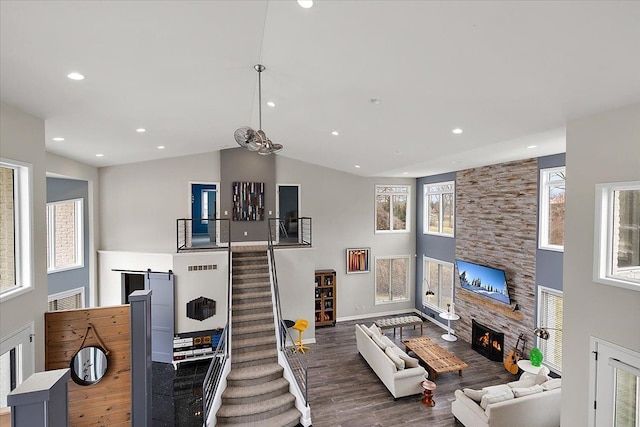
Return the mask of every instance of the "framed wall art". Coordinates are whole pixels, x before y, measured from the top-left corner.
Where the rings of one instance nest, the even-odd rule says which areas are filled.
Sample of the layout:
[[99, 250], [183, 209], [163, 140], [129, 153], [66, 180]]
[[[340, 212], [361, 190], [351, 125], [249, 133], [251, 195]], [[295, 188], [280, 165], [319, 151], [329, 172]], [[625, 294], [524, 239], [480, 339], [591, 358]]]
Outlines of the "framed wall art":
[[369, 263], [370, 265], [370, 248], [348, 248], [346, 251], [347, 274], [362, 273], [368, 273], [370, 270]]
[[264, 183], [256, 182], [233, 182], [233, 202], [232, 221], [264, 221]]

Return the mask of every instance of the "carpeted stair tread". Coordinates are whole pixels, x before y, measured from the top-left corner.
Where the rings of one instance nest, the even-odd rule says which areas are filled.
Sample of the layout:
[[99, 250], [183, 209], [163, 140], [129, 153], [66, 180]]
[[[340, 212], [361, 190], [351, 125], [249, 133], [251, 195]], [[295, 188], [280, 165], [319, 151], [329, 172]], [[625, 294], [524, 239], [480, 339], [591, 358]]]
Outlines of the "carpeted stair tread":
[[261, 427], [294, 427], [298, 425], [301, 417], [301, 413], [295, 408], [291, 408], [285, 412], [274, 417], [257, 422], [241, 423], [230, 423], [228, 424], [219, 422], [220, 425], [232, 425], [236, 427], [255, 427], [259, 425]]
[[269, 290], [253, 292], [236, 294], [233, 295], [233, 301], [236, 302], [236, 301], [241, 302], [241, 300], [247, 299], [248, 300], [260, 298], [267, 298], [271, 299], [271, 293], [270, 288]]
[[251, 334], [270, 331], [272, 335], [275, 334], [275, 327], [273, 323], [260, 323], [262, 324], [257, 324], [246, 326], [234, 327], [232, 330], [232, 335], [234, 339], [242, 339], [242, 335]]
[[245, 387], [236, 387], [230, 386], [226, 388], [222, 395], [222, 399], [237, 399], [268, 394], [284, 388], [288, 391], [289, 383], [285, 378], [279, 378], [275, 380], [253, 386]]
[[234, 303], [232, 306], [232, 313], [234, 310], [241, 311], [260, 309], [264, 309], [267, 308], [271, 309], [273, 305], [271, 300], [266, 301], [247, 302], [239, 303]]
[[286, 405], [292, 405], [296, 398], [291, 393], [287, 393], [282, 395], [249, 404], [231, 405], [224, 405], [220, 407], [217, 414], [217, 418], [240, 417], [253, 415], [256, 416], [256, 420], [260, 420], [258, 414], [265, 413]]
[[262, 311], [264, 312], [259, 312], [244, 314], [232, 314], [233, 323], [249, 322], [263, 320], [267, 321], [269, 318], [273, 324], [273, 311]]
[[237, 272], [234, 271], [233, 275], [233, 279], [245, 279], [243, 280], [252, 279], [259, 279], [268, 278], [269, 276], [269, 271], [267, 270], [265, 271], [251, 272], [247, 272], [243, 271]]
[[270, 363], [266, 364], [252, 366], [240, 368], [233, 368], [227, 377], [228, 381], [239, 381], [251, 379], [256, 379], [262, 377], [266, 377], [275, 374], [279, 372], [282, 373], [284, 368], [277, 363]]
[[265, 336], [261, 336], [252, 338], [238, 339], [237, 338], [232, 340], [232, 349], [237, 349], [255, 346], [260, 346], [272, 344], [276, 347], [276, 343], [275, 330], [273, 335]]
[[247, 362], [252, 361], [258, 361], [264, 359], [273, 358], [278, 356], [278, 352], [276, 348], [272, 348], [274, 349], [263, 350], [246, 353], [237, 354], [233, 356], [233, 364], [238, 364]]

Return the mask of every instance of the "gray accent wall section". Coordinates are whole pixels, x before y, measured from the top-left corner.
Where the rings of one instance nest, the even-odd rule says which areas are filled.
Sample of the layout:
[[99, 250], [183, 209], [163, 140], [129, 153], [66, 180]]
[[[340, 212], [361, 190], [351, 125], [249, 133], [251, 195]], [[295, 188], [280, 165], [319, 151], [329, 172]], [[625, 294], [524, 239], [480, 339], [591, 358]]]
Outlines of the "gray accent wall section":
[[276, 155], [263, 156], [241, 148], [225, 149], [220, 152], [220, 175], [221, 179], [220, 204], [222, 218], [232, 218], [232, 211], [233, 207], [232, 192], [233, 182], [261, 182], [265, 184], [265, 212], [263, 221], [231, 221], [231, 241], [268, 241], [268, 223], [267, 219], [271, 217], [275, 218], [276, 209], [275, 202], [276, 180]]
[[[536, 252], [536, 284], [558, 290], [562, 290], [563, 260], [563, 252], [544, 250], [539, 249], [539, 219], [540, 209], [538, 209], [538, 239], [538, 248]], [[546, 156], [538, 158], [538, 200], [540, 200], [540, 169], [559, 167], [566, 165], [566, 153], [556, 154], [557, 155]], [[537, 293], [536, 295], [536, 304], [537, 302]]]
[[89, 255], [89, 215], [88, 182], [79, 180], [54, 178], [47, 177], [47, 203], [78, 199], [83, 199], [83, 257], [84, 263], [83, 267], [48, 274], [48, 291], [49, 295], [55, 294], [77, 288], [84, 287], [85, 307], [90, 307], [90, 292], [89, 283], [90, 263], [91, 259]]
[[456, 239], [447, 237], [424, 234], [423, 220], [424, 216], [424, 192], [423, 188], [425, 184], [452, 181], [456, 181], [456, 172], [442, 174], [419, 178], [416, 184], [416, 198], [417, 202], [416, 209], [416, 252], [417, 256], [416, 263], [416, 271], [415, 290], [416, 294], [415, 303], [415, 308], [422, 311], [426, 315], [437, 320], [438, 322], [443, 323], [436, 311], [426, 307], [423, 308], [422, 282], [423, 278], [423, 263], [422, 261], [424, 256], [451, 263], [454, 263], [455, 257]]

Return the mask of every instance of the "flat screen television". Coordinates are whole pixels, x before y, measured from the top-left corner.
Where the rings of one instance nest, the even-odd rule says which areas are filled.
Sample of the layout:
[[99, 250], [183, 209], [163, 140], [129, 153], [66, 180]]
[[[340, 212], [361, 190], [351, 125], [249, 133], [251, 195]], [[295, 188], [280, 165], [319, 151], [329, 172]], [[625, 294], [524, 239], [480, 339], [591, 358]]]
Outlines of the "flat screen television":
[[456, 264], [460, 280], [461, 287], [468, 291], [475, 292], [482, 295], [510, 305], [511, 304], [504, 270], [489, 267], [456, 259]]

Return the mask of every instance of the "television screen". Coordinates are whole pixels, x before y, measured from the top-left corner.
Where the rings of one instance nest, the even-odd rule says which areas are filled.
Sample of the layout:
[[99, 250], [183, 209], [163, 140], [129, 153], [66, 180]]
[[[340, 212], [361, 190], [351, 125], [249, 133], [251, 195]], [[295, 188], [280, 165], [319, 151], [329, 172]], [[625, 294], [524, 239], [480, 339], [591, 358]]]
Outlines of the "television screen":
[[466, 290], [478, 293], [485, 296], [507, 304], [511, 304], [508, 292], [505, 273], [504, 270], [497, 269], [460, 260], [456, 260], [456, 264], [458, 271], [461, 286]]

